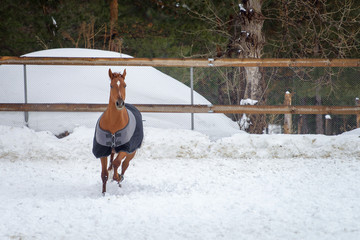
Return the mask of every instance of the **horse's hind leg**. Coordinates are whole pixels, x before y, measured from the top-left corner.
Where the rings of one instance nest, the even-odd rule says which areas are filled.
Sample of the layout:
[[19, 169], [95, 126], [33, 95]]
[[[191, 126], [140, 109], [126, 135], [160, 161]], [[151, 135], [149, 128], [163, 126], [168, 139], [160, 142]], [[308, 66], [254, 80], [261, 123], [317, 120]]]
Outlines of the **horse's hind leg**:
[[102, 189], [102, 193], [105, 194], [106, 190], [106, 185], [108, 178], [107, 160], [107, 157], [102, 157], [100, 158], [101, 160], [102, 169], [101, 176], [103, 184]]

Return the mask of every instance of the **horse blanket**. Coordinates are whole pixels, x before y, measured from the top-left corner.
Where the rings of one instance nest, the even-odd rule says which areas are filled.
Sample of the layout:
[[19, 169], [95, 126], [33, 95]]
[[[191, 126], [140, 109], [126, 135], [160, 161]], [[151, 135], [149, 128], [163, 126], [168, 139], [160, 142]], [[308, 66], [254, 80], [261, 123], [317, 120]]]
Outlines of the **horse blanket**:
[[124, 152], [131, 153], [140, 148], [143, 140], [143, 130], [142, 117], [140, 111], [130, 104], [126, 103], [125, 106], [129, 117], [129, 121], [127, 125], [122, 129], [113, 134], [108, 131], [104, 130], [100, 128], [100, 124], [101, 115], [97, 122], [93, 142], [93, 147], [92, 151], [96, 158], [105, 157], [109, 156], [114, 148], [116, 153], [120, 152]]

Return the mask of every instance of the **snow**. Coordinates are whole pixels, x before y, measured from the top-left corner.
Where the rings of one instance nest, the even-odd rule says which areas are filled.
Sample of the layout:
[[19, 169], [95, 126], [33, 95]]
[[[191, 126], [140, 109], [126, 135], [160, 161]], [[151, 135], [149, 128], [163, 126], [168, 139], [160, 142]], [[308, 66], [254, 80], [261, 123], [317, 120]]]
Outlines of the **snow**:
[[281, 134], [282, 132], [282, 126], [277, 124], [268, 124], [268, 126], [266, 130], [265, 128], [265, 133], [270, 134]]
[[[247, 130], [250, 126], [252, 124], [249, 117], [245, 114], [244, 113], [239, 121], [239, 125], [241, 130]], [[258, 100], [249, 99], [249, 98], [247, 99], [241, 99], [240, 101], [240, 105], [256, 105], [258, 101]]]
[[[143, 145], [131, 162], [120, 189], [115, 182], [108, 181], [106, 197], [101, 195], [101, 163], [91, 153], [95, 122], [100, 113], [30, 113], [30, 128], [23, 127], [23, 113], [0, 113], [0, 239], [108, 239], [112, 238], [131, 239], [348, 239], [358, 239], [360, 232], [360, 128], [337, 136], [311, 135], [251, 135], [237, 129], [229, 119], [219, 114], [196, 114], [195, 131], [189, 130], [190, 116], [167, 114], [144, 114], [145, 136]], [[29, 102], [85, 102], [102, 103], [108, 100], [107, 67], [80, 67], [59, 66], [45, 67], [28, 66], [29, 86]], [[152, 68], [127, 67], [127, 96], [132, 103], [154, 103], [163, 102], [183, 103], [190, 100], [188, 87]], [[23, 102], [22, 66], [0, 66], [0, 102]], [[44, 54], [74, 56], [85, 55], [110, 56], [107, 51], [61, 49], [30, 54], [39, 56]], [[69, 136], [59, 139], [53, 134], [66, 129], [72, 131]], [[196, 104], [210, 104], [207, 100], [196, 94]], [[123, 71], [121, 67], [112, 67], [113, 71]], [[79, 85], [84, 88], [85, 92], [77, 91]], [[255, 103], [251, 99], [244, 102]]]
[[354, 130], [342, 133], [341, 135], [356, 135], [360, 136], [360, 128], [356, 129], [354, 129]]
[[57, 27], [57, 23], [55, 19], [53, 18], [55, 17], [51, 17], [53, 25], [56, 27]]
[[259, 100], [245, 99], [241, 99], [240, 101], [240, 105], [256, 105], [258, 101]]
[[93, 129], [82, 126], [77, 128], [67, 137], [59, 139], [49, 132], [0, 125], [0, 202], [0, 239], [106, 239], [110, 238], [137, 239], [357, 239], [360, 231], [360, 161], [359, 130], [337, 136], [309, 135], [251, 135], [244, 133], [213, 141], [206, 135], [195, 131], [176, 129], [145, 128], [145, 141], [125, 175], [125, 179], [120, 189], [114, 182], [108, 182], [108, 190], [105, 198], [101, 194], [100, 161], [91, 154]]
[[243, 4], [238, 4], [240, 11], [240, 15], [241, 13], [241, 11], [246, 12], [246, 9], [245, 9]]

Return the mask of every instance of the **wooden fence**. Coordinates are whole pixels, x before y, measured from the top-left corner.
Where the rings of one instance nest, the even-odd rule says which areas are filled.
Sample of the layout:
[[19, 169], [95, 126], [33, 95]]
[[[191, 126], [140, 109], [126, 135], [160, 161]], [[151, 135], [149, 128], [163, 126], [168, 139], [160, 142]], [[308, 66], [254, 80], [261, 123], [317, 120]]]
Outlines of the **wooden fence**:
[[19, 65], [98, 65], [105, 66], [103, 65], [116, 66], [142, 66], [165, 67], [360, 67], [360, 59], [251, 59], [247, 58], [243, 59], [232, 59], [227, 58], [215, 59], [210, 58], [208, 59], [199, 59], [185, 58], [181, 59], [177, 58], [100, 58], [61, 57], [18, 57], [4, 56], [0, 58], [0, 65], [4, 64]]
[[[279, 105], [275, 106], [257, 105], [253, 106], [249, 105], [180, 105], [158, 104], [133, 104], [142, 112], [167, 113], [235, 113], [258, 114], [318, 114], [341, 115], [360, 115], [360, 106], [301, 106]], [[24, 104], [4, 103], [0, 103], [0, 111], [6, 111], [49, 112], [101, 112], [105, 110], [108, 104], [52, 104], [48, 103], [42, 104]]]
[[[165, 67], [266, 67], [360, 67], [360, 59], [211, 59], [184, 59], [172, 58], [168, 59], [158, 58], [99, 58], [55, 57], [14, 57], [4, 56], [0, 58], [0, 65], [77, 65], [81, 66], [88, 65], [92, 66], [96, 65], [103, 66], [142, 66]], [[358, 99], [355, 106], [293, 106], [284, 101], [284, 105], [270, 106], [262, 105], [256, 106], [244, 105], [191, 105], [141, 104], [135, 105], [143, 112], [190, 113], [235, 113], [258, 114], [318, 114], [341, 115], [357, 115], [357, 127], [360, 127], [360, 107]], [[106, 104], [28, 104], [0, 103], [0, 111], [22, 111], [26, 112], [37, 111], [48, 111], [71, 112], [75, 111], [90, 112], [103, 112], [106, 108]], [[287, 115], [287, 120], [291, 119], [291, 115]]]

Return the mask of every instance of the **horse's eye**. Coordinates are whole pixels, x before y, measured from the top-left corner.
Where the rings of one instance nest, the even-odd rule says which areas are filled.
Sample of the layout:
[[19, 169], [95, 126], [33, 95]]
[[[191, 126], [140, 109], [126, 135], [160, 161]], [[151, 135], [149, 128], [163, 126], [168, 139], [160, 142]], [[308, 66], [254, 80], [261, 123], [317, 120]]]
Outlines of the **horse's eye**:
[[110, 88], [113, 88], [112, 84], [111, 86], [110, 84]]

